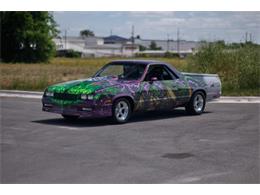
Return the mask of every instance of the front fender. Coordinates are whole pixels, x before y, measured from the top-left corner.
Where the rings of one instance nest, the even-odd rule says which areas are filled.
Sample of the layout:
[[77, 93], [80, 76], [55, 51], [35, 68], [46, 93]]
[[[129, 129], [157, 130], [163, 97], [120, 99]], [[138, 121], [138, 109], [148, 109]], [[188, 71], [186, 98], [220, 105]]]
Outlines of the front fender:
[[123, 94], [118, 94], [112, 97], [112, 102], [115, 102], [113, 101], [119, 98], [124, 97], [131, 98], [131, 99], [134, 103], [134, 97], [132, 95], [125, 93], [121, 93]]

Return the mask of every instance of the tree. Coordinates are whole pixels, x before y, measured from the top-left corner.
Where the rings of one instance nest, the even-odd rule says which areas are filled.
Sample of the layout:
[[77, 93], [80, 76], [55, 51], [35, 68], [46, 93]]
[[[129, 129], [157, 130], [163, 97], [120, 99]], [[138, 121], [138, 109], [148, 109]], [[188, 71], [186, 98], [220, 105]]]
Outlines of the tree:
[[141, 51], [145, 51], [147, 48], [145, 46], [141, 45], [139, 45], [139, 50]]
[[55, 45], [52, 40], [58, 33], [57, 26], [54, 20], [52, 15], [48, 12], [0, 12], [1, 28], [1, 46], [2, 60], [8, 62], [45, 62], [49, 60], [55, 53]]
[[80, 36], [83, 37], [94, 37], [95, 35], [93, 31], [86, 29], [81, 31], [80, 32]]
[[151, 41], [150, 47], [149, 45], [150, 50], [161, 50], [162, 48], [161, 47], [157, 47], [157, 45], [155, 41]]

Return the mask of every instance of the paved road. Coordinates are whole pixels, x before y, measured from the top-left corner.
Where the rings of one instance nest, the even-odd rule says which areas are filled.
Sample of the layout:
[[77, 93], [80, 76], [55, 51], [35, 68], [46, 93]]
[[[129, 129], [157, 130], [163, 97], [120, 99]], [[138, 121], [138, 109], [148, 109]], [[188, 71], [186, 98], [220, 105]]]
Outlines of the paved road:
[[208, 104], [206, 111], [202, 116], [187, 116], [182, 109], [169, 112], [138, 114], [128, 124], [120, 125], [112, 125], [108, 119], [96, 120], [80, 120], [76, 122], [66, 122], [59, 115], [41, 112], [40, 100], [36, 99], [10, 98], [1, 98], [1, 183], [260, 183], [259, 162], [259, 104]]

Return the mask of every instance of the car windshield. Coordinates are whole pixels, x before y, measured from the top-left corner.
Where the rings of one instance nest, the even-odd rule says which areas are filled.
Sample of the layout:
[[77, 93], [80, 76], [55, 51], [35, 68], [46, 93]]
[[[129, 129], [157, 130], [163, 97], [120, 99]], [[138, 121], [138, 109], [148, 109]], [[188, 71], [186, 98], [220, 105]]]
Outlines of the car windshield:
[[97, 72], [96, 77], [102, 77], [109, 76], [118, 77], [118, 79], [129, 80], [137, 80], [141, 78], [143, 74], [145, 69], [145, 65], [141, 64], [109, 64], [105, 66], [101, 69], [101, 70]]

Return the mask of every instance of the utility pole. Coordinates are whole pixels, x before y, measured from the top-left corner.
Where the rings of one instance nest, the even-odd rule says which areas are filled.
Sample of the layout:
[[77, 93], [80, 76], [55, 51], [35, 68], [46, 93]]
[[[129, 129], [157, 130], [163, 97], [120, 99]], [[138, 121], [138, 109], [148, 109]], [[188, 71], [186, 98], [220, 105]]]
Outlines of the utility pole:
[[177, 52], [179, 56], [180, 54], [180, 42], [179, 33], [179, 29], [177, 29]]
[[249, 40], [252, 44], [252, 33], [250, 33], [249, 36]]
[[134, 32], [135, 34], [134, 29], [134, 25], [132, 25], [131, 37], [131, 41], [133, 45], [134, 43]]
[[64, 39], [65, 43], [65, 51], [67, 48], [67, 29], [65, 29], [65, 35]]
[[113, 32], [111, 28], [110, 32], [110, 36], [112, 36]]
[[131, 37], [132, 49], [132, 58], [134, 55], [134, 40], [135, 42], [134, 37], [135, 31], [134, 33], [135, 28], [134, 30], [134, 25], [132, 25]]
[[245, 37], [245, 43], [249, 42], [248, 41], [248, 32], [246, 32]]
[[167, 53], [169, 50], [169, 40], [170, 42], [169, 38], [169, 34], [167, 34]]

